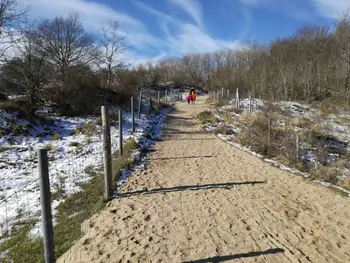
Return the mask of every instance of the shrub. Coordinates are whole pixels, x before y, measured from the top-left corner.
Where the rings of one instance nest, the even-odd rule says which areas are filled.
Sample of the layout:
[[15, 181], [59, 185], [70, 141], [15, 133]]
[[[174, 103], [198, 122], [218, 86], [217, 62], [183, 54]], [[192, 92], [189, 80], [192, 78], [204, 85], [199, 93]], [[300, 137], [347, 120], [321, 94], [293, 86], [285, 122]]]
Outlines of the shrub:
[[17, 123], [12, 123], [9, 128], [9, 132], [14, 136], [25, 136], [29, 134], [30, 130], [30, 125], [24, 125]]
[[135, 89], [120, 85], [108, 89], [101, 87], [102, 78], [87, 67], [76, 66], [68, 69], [67, 76], [64, 83], [59, 83], [55, 86], [45, 89], [45, 93], [43, 95], [48, 101], [52, 103], [58, 113], [64, 116], [78, 116], [95, 115], [100, 112], [101, 105], [116, 105], [123, 106], [130, 102], [130, 97], [135, 95]]
[[44, 149], [46, 149], [48, 151], [52, 151], [53, 150], [53, 146], [51, 142], [47, 143], [44, 147]]
[[227, 125], [223, 124], [216, 130], [215, 131], [216, 134], [230, 135], [234, 135], [235, 133], [232, 128], [233, 127], [231, 127]]
[[215, 103], [216, 101], [217, 100], [213, 98], [209, 98], [204, 102], [207, 104]]
[[96, 125], [90, 122], [76, 128], [76, 134], [83, 134], [88, 136], [92, 136], [95, 133], [96, 129]]
[[311, 124], [311, 120], [309, 118], [303, 117], [297, 117], [292, 120], [294, 121], [292, 121], [295, 126], [301, 128], [305, 128], [310, 126]]
[[323, 167], [319, 169], [315, 169], [313, 172], [313, 177], [316, 178], [317, 178], [335, 185], [337, 184], [339, 180], [338, 180], [337, 176], [339, 175], [339, 170], [334, 167]]
[[59, 134], [55, 134], [52, 136], [52, 140], [56, 141], [62, 139], [62, 136]]
[[4, 93], [0, 92], [0, 101], [7, 101], [8, 99], [7, 95]]
[[76, 147], [80, 146], [80, 143], [78, 142], [72, 142], [68, 145], [71, 147]]
[[210, 111], [202, 111], [204, 112], [200, 112], [197, 116], [197, 118], [201, 124], [214, 124], [219, 122], [219, 120], [214, 116], [213, 115]]
[[241, 133], [237, 136], [237, 140], [240, 144], [251, 147], [254, 151], [268, 157], [275, 157], [279, 155], [284, 155], [291, 159], [295, 154], [295, 142], [292, 130], [287, 129], [283, 129], [275, 125], [277, 120], [273, 118], [268, 117], [263, 114], [248, 115], [245, 120], [246, 124]]
[[29, 117], [31, 117], [31, 108], [29, 104], [26, 100], [22, 99], [20, 100], [9, 100], [0, 102], [0, 109], [1, 109], [7, 112], [18, 112], [20, 117], [27, 119]]
[[169, 103], [162, 101], [160, 101], [159, 108], [160, 109], [167, 108], [171, 105]]
[[224, 106], [225, 104], [223, 101], [219, 100], [220, 101], [216, 101], [214, 105], [215, 105], [216, 109], [217, 108]]

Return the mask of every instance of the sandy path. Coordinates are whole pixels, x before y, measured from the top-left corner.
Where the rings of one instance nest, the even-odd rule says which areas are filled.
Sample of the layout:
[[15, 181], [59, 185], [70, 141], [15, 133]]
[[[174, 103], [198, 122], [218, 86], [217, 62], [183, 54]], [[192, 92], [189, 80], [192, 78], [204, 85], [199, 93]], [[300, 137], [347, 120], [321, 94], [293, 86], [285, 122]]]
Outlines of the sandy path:
[[335, 193], [324, 187], [305, 181], [300, 177], [277, 169], [266, 164], [260, 160], [217, 139], [214, 135], [203, 132], [196, 125], [193, 115], [206, 108], [203, 97], [199, 97], [196, 106], [181, 103], [176, 106], [176, 111], [170, 116], [163, 140], [155, 144], [155, 151], [150, 154], [147, 171], [136, 173], [130, 178], [122, 191], [125, 196], [111, 202], [106, 209], [85, 223], [83, 227], [85, 235], [63, 256], [59, 259], [57, 263], [102, 262], [275, 262], [350, 262], [350, 200]]

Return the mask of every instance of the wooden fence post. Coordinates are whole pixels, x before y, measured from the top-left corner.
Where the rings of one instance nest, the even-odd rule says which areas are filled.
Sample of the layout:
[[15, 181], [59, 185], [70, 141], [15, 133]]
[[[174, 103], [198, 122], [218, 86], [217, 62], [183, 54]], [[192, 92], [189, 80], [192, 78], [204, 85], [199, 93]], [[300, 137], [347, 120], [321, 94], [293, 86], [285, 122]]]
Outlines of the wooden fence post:
[[240, 101], [239, 94], [239, 90], [237, 87], [236, 94], [236, 106], [237, 110], [240, 110]]
[[251, 109], [253, 108], [252, 101], [252, 96], [249, 96], [249, 112], [251, 115], [253, 110]]
[[131, 115], [132, 129], [132, 133], [135, 133], [135, 120], [134, 105], [134, 97], [131, 97]]
[[139, 120], [141, 115], [142, 101], [142, 91], [140, 91], [139, 99], [138, 112], [138, 118]]
[[300, 151], [300, 138], [297, 132], [296, 135], [296, 161], [299, 161]]
[[109, 200], [111, 196], [112, 174], [112, 164], [111, 147], [110, 126], [108, 110], [107, 106], [102, 106], [101, 109], [102, 118], [103, 140], [104, 163], [104, 169], [105, 187], [105, 191], [104, 196], [105, 200]]
[[150, 105], [149, 112], [153, 111], [152, 110], [153, 105], [152, 104], [152, 91], [150, 91], [149, 94], [149, 103]]
[[123, 154], [123, 122], [122, 111], [120, 108], [119, 113], [119, 156], [121, 157]]
[[227, 89], [227, 100], [230, 101], [230, 91], [231, 90]]
[[269, 116], [268, 121], [268, 147], [272, 146], [271, 145], [271, 119]]
[[44, 253], [45, 263], [55, 263], [54, 237], [53, 226], [52, 220], [51, 199], [50, 184], [49, 175], [47, 149], [38, 149], [38, 162], [39, 176], [40, 198], [41, 207], [42, 223], [43, 233]]

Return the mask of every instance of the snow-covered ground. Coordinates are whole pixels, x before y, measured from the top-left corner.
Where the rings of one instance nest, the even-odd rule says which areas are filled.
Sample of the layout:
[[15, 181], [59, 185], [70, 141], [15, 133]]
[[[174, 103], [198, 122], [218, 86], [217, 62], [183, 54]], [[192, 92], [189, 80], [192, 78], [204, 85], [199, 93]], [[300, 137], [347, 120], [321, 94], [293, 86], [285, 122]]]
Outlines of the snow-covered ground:
[[[261, 155], [253, 151], [248, 147], [243, 146], [236, 142], [236, 137], [241, 133], [241, 128], [235, 124], [244, 122], [242, 115], [236, 113], [232, 110], [235, 104], [233, 99], [229, 104], [221, 107], [216, 110], [209, 110], [213, 116], [217, 119], [217, 123], [207, 123], [203, 125], [206, 130], [210, 131], [214, 131], [224, 125], [232, 132], [232, 135], [217, 134], [219, 138], [236, 147], [258, 157], [263, 159], [268, 163], [281, 169], [307, 177], [310, 177], [310, 174], [302, 172], [294, 168], [288, 167], [273, 159], [266, 159]], [[349, 148], [347, 144], [350, 139], [350, 114], [343, 112], [339, 114], [329, 114], [324, 121], [318, 123], [321, 132], [329, 136], [324, 143], [329, 147], [341, 151], [349, 152]], [[295, 102], [275, 102], [272, 106], [279, 108], [283, 115], [293, 118], [303, 117], [311, 120], [322, 113], [317, 110], [310, 107], [310, 106]], [[310, 146], [301, 142], [300, 149], [300, 160], [305, 163], [314, 166], [316, 162], [317, 155]], [[253, 112], [261, 112], [268, 108], [267, 103], [258, 99], [253, 99], [252, 105]], [[339, 153], [330, 152], [326, 154], [326, 163], [330, 164], [336, 162], [339, 158]], [[314, 181], [326, 186], [345, 192], [350, 196], [350, 191], [338, 186], [319, 180]], [[240, 101], [241, 110], [248, 111], [250, 106], [250, 99], [245, 99]], [[339, 174], [338, 179], [343, 180], [346, 178], [345, 173], [350, 176], [349, 169], [343, 169]], [[232, 119], [234, 124], [226, 123], [223, 117]], [[281, 120], [280, 127], [284, 126], [284, 122]], [[301, 128], [295, 128], [296, 132], [302, 130]]]
[[[51, 191], [53, 195], [58, 191], [62, 194], [51, 204], [55, 215], [55, 208], [63, 201], [62, 196], [68, 196], [80, 190], [79, 184], [89, 181], [91, 177], [91, 169], [101, 169], [103, 153], [102, 128], [97, 117], [81, 118], [51, 117], [51, 123], [39, 121], [33, 125], [19, 118], [17, 114], [10, 114], [0, 110], [0, 130], [5, 134], [0, 137], [0, 236], [10, 229], [12, 225], [17, 219], [21, 220], [39, 217], [40, 206], [37, 158], [36, 153], [39, 148], [47, 148], [49, 152], [49, 168]], [[122, 115], [124, 120], [123, 131], [123, 140], [125, 141], [132, 137], [146, 147], [151, 144], [151, 140], [145, 139], [143, 135], [146, 131], [153, 137], [159, 136], [162, 125], [165, 120], [168, 109], [163, 109], [159, 115], [148, 115], [142, 114], [139, 121], [135, 115], [136, 133], [132, 136], [131, 129], [131, 114], [126, 112]], [[117, 126], [111, 125], [112, 152], [118, 149], [118, 142], [119, 134]], [[16, 135], [7, 133], [9, 127], [14, 125], [26, 135]], [[134, 153], [136, 159], [138, 153]]]

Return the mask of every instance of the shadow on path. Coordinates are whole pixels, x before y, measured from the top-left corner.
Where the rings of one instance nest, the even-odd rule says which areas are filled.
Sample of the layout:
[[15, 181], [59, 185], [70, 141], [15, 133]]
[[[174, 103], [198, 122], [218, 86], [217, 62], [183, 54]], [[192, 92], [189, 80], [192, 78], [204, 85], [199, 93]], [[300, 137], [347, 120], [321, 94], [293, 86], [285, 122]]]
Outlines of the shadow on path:
[[198, 140], [199, 141], [203, 141], [216, 140], [216, 138], [195, 138], [187, 139], [185, 138], [181, 139], [183, 138], [176, 139], [176, 138], [174, 139], [170, 137], [170, 138], [165, 139], [168, 141], [173, 141], [177, 140], [182, 141], [194, 141]]
[[163, 188], [140, 190], [131, 192], [123, 193], [117, 193], [117, 197], [128, 197], [140, 195], [144, 195], [162, 193], [172, 192], [187, 191], [207, 190], [212, 189], [219, 189], [221, 188], [226, 189], [230, 189], [234, 187], [234, 186], [245, 185], [265, 184], [267, 182], [265, 181], [249, 181], [245, 182], [234, 182], [217, 184], [195, 185], [180, 186], [167, 188]]
[[204, 156], [188, 156], [172, 157], [167, 157], [155, 158], [149, 159], [150, 161], [157, 160], [167, 160], [184, 159], [188, 159], [205, 158], [213, 158], [217, 156], [206, 155], [202, 155]]
[[256, 257], [262, 255], [275, 254], [284, 252], [284, 249], [278, 248], [273, 248], [275, 249], [270, 249], [263, 251], [252, 252], [236, 254], [235, 255], [223, 256], [219, 256], [205, 259], [201, 259], [192, 261], [187, 261], [182, 263], [218, 263], [222, 262], [236, 259], [252, 257]]

